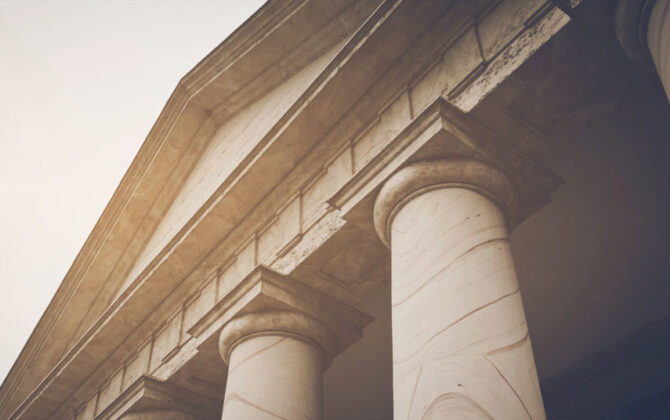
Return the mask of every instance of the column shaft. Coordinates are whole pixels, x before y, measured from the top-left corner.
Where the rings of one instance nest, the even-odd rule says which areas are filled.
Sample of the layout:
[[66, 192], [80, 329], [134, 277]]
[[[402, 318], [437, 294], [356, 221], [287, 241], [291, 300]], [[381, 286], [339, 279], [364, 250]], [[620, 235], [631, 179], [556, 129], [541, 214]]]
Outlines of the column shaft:
[[224, 402], [222, 420], [296, 419], [322, 419], [322, 376], [323, 364], [321, 350], [315, 345], [289, 335], [260, 335], [247, 338], [232, 349]]
[[647, 44], [659, 76], [664, 86], [667, 95], [670, 100], [670, 0], [657, 0], [652, 10], [649, 21], [647, 32]]
[[545, 415], [516, 274], [507, 238], [508, 234], [504, 217], [498, 206], [480, 193], [461, 188], [440, 188], [413, 196], [396, 213], [391, 223], [393, 347], [394, 369], [394, 414], [398, 419], [544, 419]]

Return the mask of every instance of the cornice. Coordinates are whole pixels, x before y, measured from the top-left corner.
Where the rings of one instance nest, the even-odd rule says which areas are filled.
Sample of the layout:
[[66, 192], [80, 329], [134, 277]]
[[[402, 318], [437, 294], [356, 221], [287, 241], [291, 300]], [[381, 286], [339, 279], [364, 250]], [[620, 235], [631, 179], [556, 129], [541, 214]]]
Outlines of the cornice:
[[95, 420], [104, 420], [117, 419], [128, 413], [154, 409], [173, 409], [196, 415], [200, 419], [216, 419], [222, 402], [177, 386], [162, 382], [148, 376], [144, 375], [139, 378], [117, 397], [114, 402], [95, 416]]
[[248, 19], [234, 31], [219, 45], [196, 64], [180, 81], [180, 85], [192, 97], [202, 90], [207, 84], [211, 83], [243, 55], [252, 49], [254, 45], [267, 36], [278, 25], [300, 10], [310, 0], [288, 0], [286, 1], [268, 1]]
[[560, 178], [506, 141], [492, 133], [472, 117], [440, 98], [435, 101], [423, 111], [345, 184], [327, 201], [335, 208], [339, 209], [345, 217], [368, 197], [377, 193], [385, 181], [408, 164], [425, 160], [448, 159], [473, 159], [489, 165], [505, 174], [512, 182], [515, 192], [513, 201], [505, 200], [509, 207], [508, 222], [511, 228], [523, 221], [550, 201], [550, 193], [563, 183]]
[[229, 294], [209, 311], [189, 332], [197, 337], [206, 330], [223, 328], [220, 335], [219, 348], [224, 361], [228, 363], [230, 351], [239, 341], [249, 335], [272, 334], [283, 333], [297, 335], [314, 342], [324, 353], [324, 368], [332, 358], [361, 337], [363, 328], [375, 319], [366, 314], [339, 302], [267, 267], [260, 265], [253, 271]]

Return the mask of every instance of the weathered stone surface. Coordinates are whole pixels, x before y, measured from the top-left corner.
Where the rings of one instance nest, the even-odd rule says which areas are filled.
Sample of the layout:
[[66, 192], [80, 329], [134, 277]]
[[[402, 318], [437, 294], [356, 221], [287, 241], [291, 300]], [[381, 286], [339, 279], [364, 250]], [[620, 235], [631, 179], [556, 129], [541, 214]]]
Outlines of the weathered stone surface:
[[261, 266], [240, 284], [225, 307], [229, 308], [214, 322], [224, 322], [219, 341], [219, 349], [222, 357], [228, 366], [228, 376], [222, 419], [253, 419], [269, 415], [281, 418], [301, 418], [320, 419], [323, 411], [322, 404], [323, 369], [329, 365], [333, 357], [359, 338], [363, 327], [373, 320], [369, 317], [353, 309], [322, 296], [296, 282], [291, 281]]
[[375, 220], [378, 232], [392, 250], [392, 310], [394, 397], [394, 415], [409, 418], [459, 418], [544, 419], [545, 415], [518, 283], [507, 238], [507, 223], [500, 206], [509, 206], [514, 200], [513, 184], [500, 172], [475, 161], [457, 161], [418, 162], [399, 171], [383, 186], [375, 203]]
[[[568, 22], [591, 2], [425, 0], [271, 1], [199, 65], [180, 84], [0, 392], [0, 417], [33, 418], [219, 418], [223, 395], [232, 394], [223, 413], [233, 419], [266, 411], [289, 418], [301, 415], [320, 417], [320, 368], [360, 338], [360, 328], [370, 319], [333, 310], [361, 303], [384, 283], [393, 282], [393, 319], [397, 416], [446, 416], [484, 410], [495, 418], [542, 418], [542, 405], [516, 277], [506, 238], [508, 230], [540, 211], [562, 180], [536, 161], [561, 141], [551, 138], [570, 121], [606, 114], [608, 103], [599, 97], [623, 71], [598, 54], [598, 64], [588, 60], [602, 45]], [[463, 170], [434, 190], [408, 198], [400, 210], [389, 204], [375, 230], [374, 201], [385, 184], [414, 163], [447, 159], [454, 163], [475, 160], [506, 180], [487, 184]], [[246, 316], [260, 313], [302, 314], [318, 320], [335, 344], [314, 331], [298, 330], [292, 316], [281, 316], [272, 335], [261, 321], [245, 323]], [[226, 343], [229, 372], [217, 352], [221, 330], [238, 328], [249, 339]], [[266, 398], [267, 404], [250, 409], [249, 400]], [[269, 372], [259, 389], [258, 372]], [[487, 378], [481, 385], [472, 380], [477, 374]]]

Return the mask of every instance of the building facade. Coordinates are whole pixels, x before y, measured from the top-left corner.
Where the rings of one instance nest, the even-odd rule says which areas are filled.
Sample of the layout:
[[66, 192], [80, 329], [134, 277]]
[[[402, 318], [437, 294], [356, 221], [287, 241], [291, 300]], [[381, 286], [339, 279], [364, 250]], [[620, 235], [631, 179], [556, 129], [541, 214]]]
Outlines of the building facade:
[[649, 419], [670, 416], [670, 295], [667, 235], [670, 231], [670, 169], [666, 169], [670, 148], [670, 1], [652, 0], [270, 0], [181, 80], [0, 390], [0, 418], [25, 419], [471, 419]]

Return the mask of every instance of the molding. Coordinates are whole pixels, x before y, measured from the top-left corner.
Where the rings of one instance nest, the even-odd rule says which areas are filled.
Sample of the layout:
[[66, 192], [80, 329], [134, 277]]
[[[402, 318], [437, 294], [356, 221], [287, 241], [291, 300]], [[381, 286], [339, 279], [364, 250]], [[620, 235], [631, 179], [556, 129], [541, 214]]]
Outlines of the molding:
[[512, 184], [516, 193], [515, 203], [509, 197], [504, 199], [510, 229], [523, 221], [550, 201], [550, 193], [563, 183], [560, 178], [541, 165], [489, 131], [470, 116], [462, 112], [442, 99], [438, 99], [418, 116], [380, 151], [375, 157], [363, 167], [339, 190], [328, 200], [329, 204], [340, 210], [344, 217], [368, 197], [377, 193], [386, 180], [406, 165], [423, 160], [454, 159], [465, 159], [476, 160], [505, 174]]
[[303, 237], [303, 233], [299, 232], [293, 236], [283, 247], [276, 251], [276, 257], [274, 261], [281, 258], [287, 254], [301, 241]]
[[373, 215], [376, 230], [381, 240], [387, 247], [391, 248], [391, 226], [393, 218], [402, 206], [418, 195], [432, 190], [446, 188], [463, 188], [472, 190], [486, 196], [499, 205], [501, 209], [508, 219], [514, 219], [516, 213], [517, 201], [514, 186], [507, 176], [498, 170], [476, 160], [460, 159], [447, 159], [444, 160], [423, 161], [411, 164], [402, 168], [386, 181], [376, 198]]
[[614, 25], [617, 38], [624, 51], [634, 63], [649, 73], [656, 74], [656, 69], [649, 50], [647, 42], [647, 31], [652, 9], [657, 0], [619, 0], [616, 6], [614, 18]]
[[181, 387], [162, 382], [145, 375], [139, 378], [124, 391], [109, 405], [94, 417], [95, 420], [103, 420], [116, 419], [133, 412], [154, 409], [172, 409], [182, 411], [194, 415], [200, 419], [218, 419], [222, 402]]
[[328, 365], [327, 361], [333, 357], [330, 353], [334, 345], [333, 336], [318, 320], [299, 312], [290, 310], [266, 310], [240, 316], [232, 319], [224, 326], [220, 334], [219, 345], [220, 354], [226, 364], [230, 365], [230, 355], [236, 346], [249, 338], [269, 335], [273, 336], [277, 335], [291, 337], [307, 342], [319, 348], [323, 354], [324, 368]]
[[307, 337], [320, 345], [326, 354], [325, 363], [362, 337], [362, 329], [375, 319], [356, 309], [343, 304], [308, 287], [261, 265], [255, 269], [225, 297], [219, 302], [193, 326], [187, 332], [195, 338], [212, 335], [223, 329], [220, 339], [220, 350], [226, 363], [229, 349], [246, 334], [259, 333], [266, 331], [282, 331]]
[[367, 195], [370, 183], [375, 183], [377, 177], [385, 172], [384, 169], [390, 167], [393, 161], [399, 156], [405, 155], [416, 152], [415, 144], [420, 141], [422, 146], [426, 139], [421, 137], [427, 135], [432, 137], [440, 128], [440, 105], [435, 103], [428, 107], [418, 116], [377, 154], [372, 160], [365, 165], [340, 189], [328, 200], [328, 204], [346, 214], [350, 208], [350, 202], [357, 202], [363, 199], [360, 195]]
[[549, 2], [542, 6], [525, 21], [516, 36], [503, 45], [489, 57], [482, 60], [483, 69], [477, 76], [468, 78], [469, 84], [461, 89], [458, 95], [449, 98], [451, 102], [463, 111], [468, 112], [472, 110], [490, 93], [542, 46], [557, 33], [570, 21], [570, 17], [559, 8], [555, 7]]

